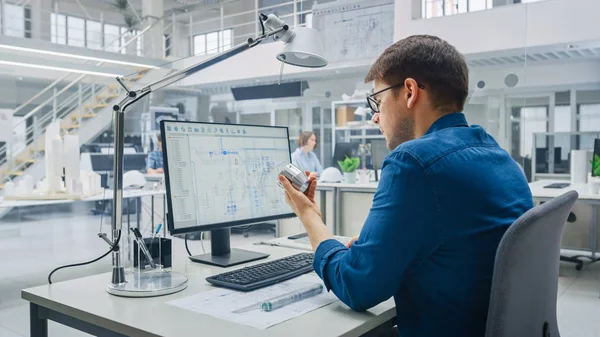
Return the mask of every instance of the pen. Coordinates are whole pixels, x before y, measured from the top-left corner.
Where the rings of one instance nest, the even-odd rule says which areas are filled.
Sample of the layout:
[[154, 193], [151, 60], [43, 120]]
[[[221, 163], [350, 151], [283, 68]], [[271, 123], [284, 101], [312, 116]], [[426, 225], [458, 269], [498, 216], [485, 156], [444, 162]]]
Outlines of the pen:
[[265, 312], [269, 312], [278, 309], [282, 307], [320, 294], [323, 292], [323, 284], [315, 284], [310, 286], [282, 295], [260, 302], [254, 304], [237, 310], [232, 313], [243, 313], [254, 310], [261, 310]]
[[159, 233], [162, 226], [162, 222], [160, 225], [159, 223], [154, 233], [152, 238], [155, 238], [158, 233]]
[[261, 310], [268, 312], [278, 309], [282, 307], [320, 294], [323, 292], [323, 285], [319, 283], [314, 285], [303, 288], [284, 295], [278, 296], [274, 298], [264, 301], [261, 305]]
[[134, 233], [135, 239], [138, 244], [138, 247], [141, 249], [149, 263], [152, 268], [156, 268], [156, 265], [146, 245], [143, 240], [143, 238], [139, 230], [140, 229], [134, 228], [129, 229]]

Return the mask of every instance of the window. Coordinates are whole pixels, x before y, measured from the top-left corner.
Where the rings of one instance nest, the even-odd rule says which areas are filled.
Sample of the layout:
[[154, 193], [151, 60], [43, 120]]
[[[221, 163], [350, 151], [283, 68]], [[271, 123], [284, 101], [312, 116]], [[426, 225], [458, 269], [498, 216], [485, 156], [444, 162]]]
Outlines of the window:
[[228, 29], [218, 32], [214, 32], [203, 34], [195, 35], [193, 39], [193, 49], [194, 55], [214, 54], [220, 52], [231, 49], [233, 42], [233, 34], [232, 29]]
[[600, 104], [581, 104], [579, 107], [579, 131], [585, 132], [586, 131], [600, 131]]
[[7, 3], [5, 5], [5, 10], [3, 14], [4, 25], [5, 31], [5, 35], [9, 36], [20, 37], [25, 37], [25, 15], [24, 8], [25, 7], [13, 4]]
[[85, 41], [85, 20], [80, 18], [68, 16], [67, 19], [67, 44], [73, 46], [84, 47], [86, 46]]
[[120, 45], [119, 36], [120, 38], [120, 27], [115, 25], [109, 24], [104, 24], [104, 43], [106, 47], [107, 45], [106, 51], [118, 52]]
[[87, 47], [93, 49], [102, 49], [103, 45], [102, 37], [102, 28], [100, 22], [88, 20], [86, 23], [86, 37]]
[[194, 36], [194, 54], [197, 55], [202, 55], [206, 54], [206, 35], [204, 34], [200, 34], [202, 35], [198, 35]]
[[[547, 132], [547, 107], [524, 107], [519, 110], [521, 110], [521, 117], [520, 136], [521, 142], [520, 151], [521, 157], [532, 157], [533, 135], [534, 133], [543, 132]], [[538, 140], [537, 147], [545, 147], [545, 138], [542, 141]]]
[[[555, 132], [571, 132], [571, 111], [570, 106], [555, 106], [554, 129]], [[554, 147], [561, 148], [561, 160], [567, 160], [571, 149], [571, 137], [564, 135], [558, 135], [554, 137]]]
[[66, 15], [51, 13], [51, 43], [66, 44]]
[[431, 18], [452, 15], [469, 12], [479, 11], [493, 8], [493, 0], [422, 0], [422, 18]]

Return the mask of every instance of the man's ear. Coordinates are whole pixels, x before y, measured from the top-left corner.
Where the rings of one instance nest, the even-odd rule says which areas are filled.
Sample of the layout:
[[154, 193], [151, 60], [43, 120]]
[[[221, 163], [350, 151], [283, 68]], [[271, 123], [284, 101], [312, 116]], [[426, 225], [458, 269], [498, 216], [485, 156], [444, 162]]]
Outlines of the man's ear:
[[415, 80], [411, 78], [407, 78], [404, 83], [405, 91], [404, 96], [405, 94], [406, 105], [408, 109], [413, 109], [416, 103], [419, 98], [419, 91], [418, 84]]

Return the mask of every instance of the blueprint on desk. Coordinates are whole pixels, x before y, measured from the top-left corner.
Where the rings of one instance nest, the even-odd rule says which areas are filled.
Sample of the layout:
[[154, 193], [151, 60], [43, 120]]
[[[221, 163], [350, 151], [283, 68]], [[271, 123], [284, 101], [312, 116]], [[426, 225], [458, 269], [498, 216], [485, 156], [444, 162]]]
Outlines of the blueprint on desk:
[[242, 313], [235, 313], [239, 310], [271, 298], [291, 292], [318, 283], [323, 283], [315, 273], [302, 275], [293, 279], [250, 292], [240, 292], [228, 289], [219, 288], [169, 302], [168, 304], [203, 314], [261, 329], [265, 329], [337, 301], [336, 296], [328, 292], [291, 304], [270, 312], [264, 312], [260, 310], [255, 310]]

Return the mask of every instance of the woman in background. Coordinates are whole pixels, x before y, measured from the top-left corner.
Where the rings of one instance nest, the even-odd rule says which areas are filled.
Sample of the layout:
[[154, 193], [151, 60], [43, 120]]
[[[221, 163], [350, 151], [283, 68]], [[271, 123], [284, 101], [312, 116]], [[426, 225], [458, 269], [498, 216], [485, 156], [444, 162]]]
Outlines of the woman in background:
[[319, 176], [323, 170], [318, 158], [313, 151], [316, 145], [316, 136], [314, 132], [310, 131], [303, 131], [298, 140], [298, 148], [292, 154], [292, 163], [303, 171], [316, 172]]

